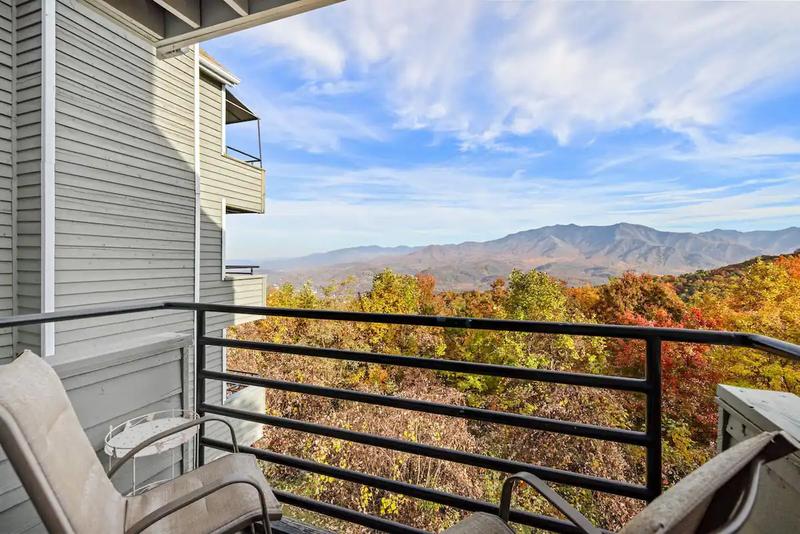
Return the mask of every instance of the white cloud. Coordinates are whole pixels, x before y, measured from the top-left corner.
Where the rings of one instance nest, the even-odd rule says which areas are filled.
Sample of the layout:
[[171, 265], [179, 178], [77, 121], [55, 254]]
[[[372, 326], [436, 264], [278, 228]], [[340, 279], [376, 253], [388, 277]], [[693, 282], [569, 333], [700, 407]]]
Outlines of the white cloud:
[[[800, 157], [800, 139], [782, 133], [771, 131], [744, 134], [740, 133], [722, 133], [693, 127], [678, 130], [690, 143], [675, 142], [639, 148], [626, 146], [621, 147], [622, 155], [612, 153], [597, 161], [592, 162], [591, 175], [597, 175], [616, 168], [622, 168], [633, 163], [656, 162], [665, 160], [697, 164], [696, 170], [700, 170], [700, 165], [713, 166], [715, 170], [708, 175], [719, 176], [722, 169], [729, 169], [738, 177], [748, 175], [763, 176], [765, 171], [781, 174], [791, 173], [800, 168], [800, 162], [793, 162], [791, 158]], [[766, 178], [758, 178], [762, 184]]]
[[327, 108], [308, 99], [298, 98], [294, 94], [268, 91], [263, 87], [255, 86], [239, 92], [246, 103], [261, 117], [267, 118], [265, 125], [260, 129], [263, 142], [281, 145], [285, 148], [296, 148], [312, 153], [327, 153], [340, 150], [344, 140], [362, 140], [383, 141], [386, 137], [386, 132], [359, 114], [342, 112]]
[[772, 132], [762, 132], [755, 134], [730, 134], [719, 139], [707, 134], [701, 130], [693, 128], [684, 130], [685, 134], [690, 138], [694, 146], [693, 150], [687, 153], [673, 155], [673, 159], [697, 160], [702, 159], [718, 161], [725, 160], [740, 160], [754, 158], [758, 159], [800, 155], [800, 140], [793, 137]]
[[287, 147], [300, 148], [313, 153], [329, 152], [339, 150], [343, 139], [358, 140], [381, 140], [384, 134], [368, 122], [356, 116], [323, 109], [319, 107], [284, 103], [265, 103], [255, 107], [264, 116], [270, 116], [269, 127], [261, 135], [266, 142], [280, 143]]
[[286, 54], [308, 79], [319, 86], [369, 79], [385, 96], [400, 128], [424, 128], [456, 135], [466, 148], [495, 143], [504, 136], [546, 131], [562, 143], [569, 143], [577, 135], [647, 123], [677, 131], [723, 124], [742, 101], [789, 79], [800, 79], [800, 3], [651, 3], [483, 2], [472, 0], [418, 0], [411, 2], [353, 1], [257, 28], [234, 38], [262, 54]]
[[348, 94], [360, 92], [366, 88], [367, 84], [361, 81], [347, 80], [338, 80], [334, 81], [329, 81], [318, 83], [311, 83], [304, 87], [303, 89], [312, 95], [333, 96]]
[[390, 245], [460, 242], [465, 239], [488, 240], [524, 229], [559, 223], [610, 224], [622, 221], [633, 221], [662, 229], [699, 230], [720, 227], [743, 229], [800, 224], [800, 173], [779, 179], [743, 181], [718, 187], [668, 180], [643, 180], [611, 183], [606, 177], [567, 180], [537, 177], [518, 171], [498, 172], [487, 168], [448, 166], [418, 166], [411, 168], [376, 167], [353, 170], [305, 165], [273, 165], [269, 180], [291, 184], [291, 193], [271, 192], [267, 200], [268, 221], [255, 221], [249, 216], [238, 216], [231, 219], [232, 256], [249, 257], [254, 242], [260, 244], [259, 253], [268, 256], [290, 256], [350, 246], [369, 244]]
[[343, 74], [346, 61], [346, 51], [336, 37], [314, 23], [313, 19], [306, 17], [294, 16], [269, 25], [268, 31], [258, 28], [245, 34], [244, 41], [250, 47], [258, 47], [265, 50], [276, 49], [282, 53], [290, 56], [303, 58], [307, 77], [337, 77]]

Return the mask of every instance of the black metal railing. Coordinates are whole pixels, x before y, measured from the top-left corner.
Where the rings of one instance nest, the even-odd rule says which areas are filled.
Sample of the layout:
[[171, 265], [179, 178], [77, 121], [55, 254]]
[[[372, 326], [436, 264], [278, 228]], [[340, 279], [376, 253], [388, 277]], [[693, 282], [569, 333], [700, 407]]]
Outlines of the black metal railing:
[[233, 152], [245, 157], [241, 158], [234, 156], [237, 159], [246, 163], [260, 167], [262, 167], [262, 161], [261, 156], [256, 156], [231, 146], [226, 146], [227, 152]]
[[[683, 342], [747, 347], [800, 360], [800, 347], [762, 336], [740, 333], [665, 328], [444, 317], [200, 304], [192, 304], [196, 312], [197, 411], [408, 453], [509, 473], [528, 470], [547, 481], [649, 501], [660, 495], [662, 487], [661, 398], [661, 351], [663, 342]], [[646, 396], [646, 422], [644, 432], [425, 401], [211, 370], [206, 368], [206, 349], [209, 345], [288, 354], [501, 377], [640, 393]], [[205, 400], [206, 380], [219, 380], [271, 389], [514, 426], [639, 446], [646, 450], [646, 481], [642, 485], [392, 438], [385, 437], [314, 423], [208, 404]], [[206, 316], [208, 312], [241, 313], [262, 316], [513, 332], [634, 339], [644, 341], [646, 348], [646, 372], [642, 378], [597, 375], [389, 354], [211, 337], [206, 334]], [[469, 511], [498, 512], [494, 504], [441, 491], [261, 449], [239, 447], [265, 461], [368, 486]], [[422, 531], [396, 522], [284, 492], [277, 492], [282, 501], [316, 512], [388, 532], [417, 533]], [[512, 509], [511, 520], [521, 524], [559, 532], [572, 532], [577, 529], [570, 523], [561, 519]], [[200, 435], [199, 461], [204, 461], [203, 446], [231, 452], [231, 444]]]
[[[548, 481], [650, 501], [661, 492], [661, 348], [663, 342], [681, 342], [746, 347], [800, 361], [800, 346], [763, 336], [743, 333], [665, 328], [444, 317], [188, 303], [163, 302], [143, 305], [121, 306], [0, 318], [0, 328], [160, 310], [192, 310], [195, 315], [196, 340], [195, 407], [200, 414], [209, 413], [463, 464], [507, 473], [529, 471]], [[646, 424], [643, 432], [460, 406], [271, 379], [258, 376], [214, 371], [207, 368], [206, 351], [207, 346], [230, 347], [334, 359], [501, 377], [640, 393], [646, 396]], [[640, 485], [525, 463], [265, 414], [245, 411], [207, 403], [206, 380], [254, 386], [515, 426], [640, 446], [646, 449], [646, 481]], [[408, 356], [209, 337], [205, 331], [208, 313], [231, 313], [261, 316], [546, 334], [601, 337], [642, 340], [646, 345], [646, 372], [643, 378], [607, 376]], [[495, 504], [275, 452], [240, 445], [239, 449], [265, 461], [364, 485], [468, 511], [498, 512]], [[389, 532], [419, 533], [423, 531], [396, 522], [283, 491], [275, 491], [282, 502], [363, 526]], [[557, 532], [575, 532], [575, 527], [565, 520], [513, 509], [509, 518], [514, 522]], [[231, 452], [232, 444], [207, 437], [201, 427], [199, 437], [198, 463], [204, 463], [205, 447]]]
[[225, 265], [225, 274], [228, 275], [243, 274], [248, 275], [252, 275], [255, 273], [255, 269], [257, 269], [261, 266], [257, 265], [233, 264], [229, 265]]

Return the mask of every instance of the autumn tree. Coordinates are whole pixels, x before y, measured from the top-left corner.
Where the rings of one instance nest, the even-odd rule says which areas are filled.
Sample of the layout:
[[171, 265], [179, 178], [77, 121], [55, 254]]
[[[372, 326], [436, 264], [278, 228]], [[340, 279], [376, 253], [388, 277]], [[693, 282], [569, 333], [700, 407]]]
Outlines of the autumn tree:
[[[704, 310], [706, 314], [718, 318], [720, 327], [727, 330], [751, 332], [773, 337], [794, 343], [800, 343], [800, 256], [795, 255], [772, 262], [757, 261], [736, 275], [709, 285], [698, 292], [693, 299], [693, 304]], [[748, 349], [725, 347], [715, 349], [713, 354], [726, 382], [745, 386], [781, 390], [800, 393], [800, 367], [797, 363]]]

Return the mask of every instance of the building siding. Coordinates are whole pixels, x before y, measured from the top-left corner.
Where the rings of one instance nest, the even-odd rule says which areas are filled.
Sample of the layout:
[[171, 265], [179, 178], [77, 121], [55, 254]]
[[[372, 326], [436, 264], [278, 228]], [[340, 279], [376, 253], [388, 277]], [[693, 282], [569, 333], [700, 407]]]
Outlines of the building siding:
[[[16, 254], [16, 313], [21, 315], [40, 312], [41, 288], [40, 253], [41, 247], [40, 224], [41, 140], [41, 16], [41, 0], [17, 0], [15, 17], [16, 25], [15, 31], [16, 89], [16, 108], [17, 120], [15, 134], [16, 200], [16, 242], [14, 246]], [[16, 351], [28, 348], [39, 351], [40, 329], [36, 325], [17, 329]]]
[[[0, 0], [0, 316], [13, 314], [14, 310], [13, 266], [14, 260], [13, 243], [14, 223], [13, 148], [14, 83], [14, 14], [15, 10], [9, 0]], [[12, 355], [13, 345], [12, 331], [8, 330], [0, 330], [0, 363], [9, 360]]]
[[[222, 155], [221, 87], [202, 82], [201, 89], [199, 258], [195, 256], [195, 65], [192, 53], [159, 61], [150, 42], [82, 3], [56, 0], [55, 173], [55, 308], [59, 311], [107, 305], [194, 300], [195, 265], [199, 266], [201, 302], [259, 305], [264, 303], [265, 279], [259, 276], [223, 277], [222, 199], [235, 211], [264, 212], [264, 171]], [[99, 450], [109, 425], [149, 411], [192, 405], [193, 361], [189, 344], [193, 315], [184, 311], [162, 311], [56, 323], [56, 352], [51, 361], [58, 370], [91, 361], [96, 367], [62, 376], [92, 444]], [[42, 11], [40, 0], [0, 0], [0, 316], [41, 312]], [[42, 531], [32, 506], [0, 450], [0, 532]], [[0, 364], [9, 361], [14, 349], [40, 349], [40, 327], [20, 327], [14, 339], [10, 332], [0, 332]], [[253, 317], [216, 314], [208, 317], [208, 334], [220, 336], [226, 327]], [[160, 462], [141, 472], [147, 478], [162, 478], [171, 465]], [[207, 362], [210, 369], [222, 369], [222, 350], [209, 348]], [[222, 387], [208, 384], [208, 402], [222, 403]], [[163, 351], [164, 336], [179, 340]], [[181, 358], [184, 362], [182, 378], [177, 374]]]
[[[83, 4], [58, 1], [56, 25], [56, 309], [169, 300], [192, 301], [194, 296], [194, 61], [191, 54], [158, 61], [151, 45]], [[150, 335], [166, 331], [190, 331], [192, 316], [184, 312], [151, 312], [138, 315], [136, 320], [123, 316], [59, 323], [56, 328], [56, 344], [58, 353], [96, 350], [110, 336]]]
[[[263, 170], [224, 155], [222, 151], [223, 121], [223, 93], [221, 83], [201, 74], [200, 85], [200, 151], [201, 165], [200, 289], [201, 301], [211, 303], [251, 305], [264, 305], [265, 281], [263, 276], [223, 276], [223, 201], [229, 210], [263, 213], [264, 201], [263, 193], [264, 175]], [[232, 325], [256, 319], [252, 316], [227, 314], [209, 314], [207, 321], [209, 333], [220, 336], [222, 330]], [[222, 371], [222, 351], [220, 347], [207, 347], [207, 364], [210, 369]], [[221, 384], [215, 382], [207, 388], [210, 402], [218, 403], [222, 401]]]
[[203, 74], [200, 86], [200, 115], [201, 129], [200, 146], [202, 185], [201, 189], [206, 199], [225, 198], [228, 208], [251, 213], [264, 213], [264, 170], [223, 154], [222, 140], [223, 134], [223, 96], [221, 84]]

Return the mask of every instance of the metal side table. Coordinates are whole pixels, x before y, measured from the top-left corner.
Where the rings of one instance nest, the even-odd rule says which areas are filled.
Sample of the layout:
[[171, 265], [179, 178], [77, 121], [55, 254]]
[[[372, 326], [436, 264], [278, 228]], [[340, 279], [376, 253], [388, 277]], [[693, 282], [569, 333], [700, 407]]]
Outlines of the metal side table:
[[[121, 458], [136, 446], [152, 436], [200, 417], [196, 412], [189, 410], [174, 409], [170, 410], [154, 412], [133, 418], [119, 425], [111, 427], [105, 438], [105, 444], [104, 451], [109, 457], [108, 465], [110, 470], [115, 458]], [[146, 491], [158, 485], [175, 478], [176, 451], [184, 444], [192, 440], [197, 432], [197, 427], [193, 427], [169, 436], [145, 448], [136, 454], [132, 460], [132, 489], [129, 495], [135, 495]], [[156, 455], [168, 452], [172, 453], [171, 474], [170, 479], [161, 479], [137, 488], [136, 473], [136, 458]]]

